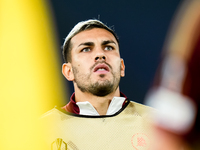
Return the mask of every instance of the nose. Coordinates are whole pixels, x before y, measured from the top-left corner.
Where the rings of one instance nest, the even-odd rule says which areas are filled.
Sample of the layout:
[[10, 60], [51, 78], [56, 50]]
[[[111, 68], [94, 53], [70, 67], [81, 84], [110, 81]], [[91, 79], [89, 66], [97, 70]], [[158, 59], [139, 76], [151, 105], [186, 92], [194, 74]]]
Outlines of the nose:
[[99, 45], [95, 47], [93, 53], [94, 51], [94, 60], [95, 62], [100, 61], [106, 61], [107, 58], [104, 50], [102, 46], [100, 45]]
[[98, 61], [106, 61], [106, 56], [104, 51], [101, 47], [97, 47], [99, 48], [96, 48], [95, 53], [95, 62]]
[[103, 54], [99, 55], [98, 54], [95, 58], [95, 61], [102, 60], [106, 60], [106, 56]]
[[95, 62], [98, 61], [102, 60], [103, 62], [103, 60], [106, 61], [106, 57], [104, 53], [98, 53], [95, 57]]

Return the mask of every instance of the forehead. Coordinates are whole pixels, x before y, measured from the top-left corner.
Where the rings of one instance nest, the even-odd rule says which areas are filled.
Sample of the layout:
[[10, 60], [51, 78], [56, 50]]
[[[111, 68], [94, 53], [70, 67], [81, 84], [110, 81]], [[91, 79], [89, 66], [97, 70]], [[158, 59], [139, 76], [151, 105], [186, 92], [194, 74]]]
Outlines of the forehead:
[[117, 45], [118, 43], [116, 39], [112, 33], [104, 29], [100, 28], [92, 28], [94, 29], [90, 29], [83, 31], [82, 31], [74, 36], [71, 40], [72, 45], [75, 46], [77, 44], [79, 44], [83, 42], [91, 42], [98, 41], [111, 40], [115, 42]]

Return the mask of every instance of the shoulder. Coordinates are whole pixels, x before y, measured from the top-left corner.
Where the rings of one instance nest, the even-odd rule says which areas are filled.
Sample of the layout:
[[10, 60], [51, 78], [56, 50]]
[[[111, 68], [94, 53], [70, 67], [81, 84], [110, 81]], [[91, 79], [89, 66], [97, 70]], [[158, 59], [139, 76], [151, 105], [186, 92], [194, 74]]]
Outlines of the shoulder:
[[48, 111], [42, 115], [41, 115], [39, 119], [41, 120], [39, 121], [43, 123], [48, 122], [59, 122], [63, 120], [63, 119], [67, 119], [71, 118], [71, 117], [70, 113], [69, 113], [64, 110], [54, 107], [54, 108]]
[[132, 101], [130, 101], [129, 105], [132, 107], [136, 107], [138, 111], [142, 112], [147, 110], [148, 111], [158, 111], [154, 108], [149, 106], [139, 103]]
[[50, 116], [59, 115], [62, 113], [62, 112], [57, 109], [58, 108], [54, 108], [50, 110], [43, 114], [40, 118], [43, 119], [41, 118], [46, 118]]
[[147, 118], [147, 117], [150, 118], [154, 116], [157, 112], [157, 110], [149, 106], [142, 104], [132, 101], [131, 100], [128, 106], [126, 107], [133, 112], [132, 113], [136, 114], [142, 117]]

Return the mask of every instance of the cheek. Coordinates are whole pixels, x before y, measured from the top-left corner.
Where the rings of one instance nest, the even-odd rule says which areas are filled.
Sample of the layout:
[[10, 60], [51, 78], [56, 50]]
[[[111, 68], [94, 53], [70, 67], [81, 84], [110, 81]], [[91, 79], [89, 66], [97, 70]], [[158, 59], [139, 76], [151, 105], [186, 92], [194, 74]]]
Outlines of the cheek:
[[76, 67], [82, 67], [83, 66], [85, 61], [81, 58], [77, 57], [79, 56], [74, 56], [72, 60], [72, 65]]
[[113, 72], [115, 72], [119, 73], [121, 70], [121, 61], [122, 60], [118, 59], [114, 61], [113, 60], [111, 67], [112, 65]]
[[[115, 60], [115, 63], [114, 61], [115, 66], [121, 66], [121, 58], [117, 57]], [[114, 60], [114, 59], [113, 58], [113, 60]]]
[[92, 58], [91, 57], [87, 57], [83, 55], [79, 55], [73, 58], [73, 60], [74, 64], [76, 64], [76, 66], [81, 67], [85, 67], [85, 68], [89, 66], [90, 63], [91, 65]]
[[77, 70], [76, 73], [80, 74], [78, 75], [83, 74], [84, 75], [85, 73], [85, 75], [90, 73], [90, 69], [88, 63], [86, 62], [76, 62], [75, 64], [75, 62], [71, 65], [73, 65], [73, 69], [74, 68]]

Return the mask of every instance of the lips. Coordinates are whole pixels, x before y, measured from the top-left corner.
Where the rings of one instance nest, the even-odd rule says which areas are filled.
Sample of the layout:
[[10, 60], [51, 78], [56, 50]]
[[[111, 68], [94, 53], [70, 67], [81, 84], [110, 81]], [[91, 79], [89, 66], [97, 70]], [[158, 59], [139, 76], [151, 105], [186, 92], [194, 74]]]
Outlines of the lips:
[[94, 67], [94, 72], [106, 72], [104, 71], [109, 72], [109, 67], [105, 64], [99, 64]]

